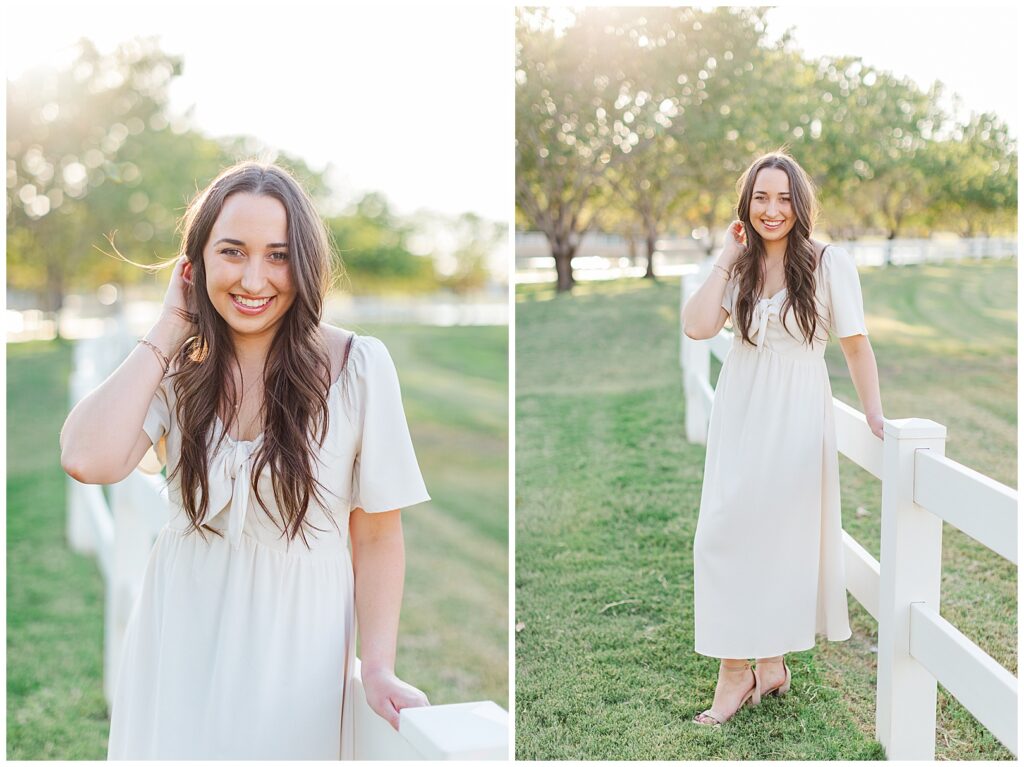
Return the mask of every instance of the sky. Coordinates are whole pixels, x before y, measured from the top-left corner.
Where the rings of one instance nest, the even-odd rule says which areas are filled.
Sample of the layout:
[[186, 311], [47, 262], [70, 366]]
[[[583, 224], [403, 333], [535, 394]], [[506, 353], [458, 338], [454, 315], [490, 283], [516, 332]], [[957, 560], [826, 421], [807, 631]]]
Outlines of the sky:
[[339, 205], [369, 191], [382, 191], [400, 214], [426, 209], [448, 214], [473, 212], [494, 220], [507, 221], [512, 210], [513, 30], [511, 7], [487, 6], [330, 6], [298, 0], [286, 4], [166, 1], [140, 3], [20, 3], [4, 10], [6, 74], [9, 79], [38, 62], [67, 60], [69, 48], [80, 36], [87, 36], [102, 50], [112, 50], [117, 42], [135, 36], [159, 35], [165, 52], [184, 55], [184, 71], [169, 91], [171, 112], [182, 113], [194, 105], [193, 125], [209, 135], [253, 135], [271, 146], [301, 156], [317, 171], [332, 165], [328, 178], [339, 194]]
[[911, 78], [925, 89], [938, 79], [962, 97], [966, 112], [993, 111], [1008, 124], [1012, 136], [1019, 139], [1018, 102], [1020, 76], [1017, 49], [1020, 44], [1019, 12], [1012, 8], [980, 5], [908, 7], [904, 4], [891, 3], [880, 7], [863, 4], [855, 6], [823, 5], [808, 7], [793, 5], [779, 6], [768, 12], [768, 34], [776, 40], [787, 27], [793, 27], [794, 46], [812, 57], [846, 55], [858, 56], [873, 67]]
[[[80, 34], [89, 36], [103, 50], [134, 34], [159, 34], [166, 51], [185, 55], [185, 70], [171, 90], [171, 110], [180, 113], [194, 105], [194, 125], [210, 135], [248, 134], [306, 159], [314, 168], [333, 167], [328, 176], [342, 204], [371, 189], [385, 193], [400, 214], [424, 208], [450, 214], [472, 211], [495, 220], [508, 221], [513, 207], [513, 5], [497, 3], [425, 8], [413, 5], [327, 7], [298, 0], [283, 5], [185, 0], [124, 4], [57, 5], [38, 1], [6, 8], [4, 23], [8, 78], [43, 60], [60, 61]], [[843, 6], [823, 3], [812, 7], [784, 4], [769, 11], [769, 37], [793, 26], [796, 46], [811, 56], [850, 54], [873, 66], [913, 78], [924, 89], [938, 79], [960, 95], [967, 111], [996, 111], [1017, 138], [1019, 76], [1016, 50], [1020, 20], [1010, 7], [873, 5]]]

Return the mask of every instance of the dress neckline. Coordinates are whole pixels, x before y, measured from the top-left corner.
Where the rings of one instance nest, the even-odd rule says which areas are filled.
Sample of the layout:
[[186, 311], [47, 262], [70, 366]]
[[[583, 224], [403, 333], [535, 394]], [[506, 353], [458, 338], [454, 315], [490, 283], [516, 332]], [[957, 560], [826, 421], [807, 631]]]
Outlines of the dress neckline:
[[[265, 432], [262, 432], [252, 439], [244, 440], [234, 438], [227, 429], [219, 415], [216, 415], [216, 423], [226, 440], [234, 446], [255, 444], [262, 440]], [[330, 385], [327, 396], [329, 402], [340, 384], [345, 374], [351, 352], [350, 347], [341, 371]], [[353, 332], [351, 340], [351, 347], [354, 348], [356, 341], [359, 336]]]
[[761, 301], [772, 301], [779, 296], [786, 292], [787, 288], [785, 286], [768, 298], [764, 298], [758, 299]]
[[[826, 243], [818, 257], [816, 265], [816, 268], [820, 266], [824, 259], [825, 254], [831, 245], [831, 243]], [[761, 298], [760, 301], [772, 301], [781, 295], [787, 292], [787, 286], [785, 286], [768, 298]]]

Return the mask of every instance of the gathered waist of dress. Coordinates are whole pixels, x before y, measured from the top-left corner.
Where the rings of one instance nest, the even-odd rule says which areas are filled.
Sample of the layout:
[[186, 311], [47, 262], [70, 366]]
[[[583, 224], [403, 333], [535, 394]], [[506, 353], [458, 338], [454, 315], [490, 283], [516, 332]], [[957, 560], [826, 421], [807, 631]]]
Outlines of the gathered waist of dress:
[[824, 355], [825, 344], [809, 347], [805, 345], [790, 344], [785, 350], [780, 350], [769, 344], [765, 344], [758, 346], [744, 342], [738, 334], [734, 334], [733, 340], [730, 350], [730, 356], [735, 354], [753, 357], [769, 355], [776, 358], [781, 358], [794, 364], [807, 365], [825, 366]]
[[[289, 560], [327, 560], [350, 557], [346, 531], [342, 532], [329, 526], [321, 530], [313, 530], [306, 528], [304, 541], [300, 534], [290, 541], [276, 529], [271, 533], [268, 529], [260, 527], [257, 531], [243, 530], [238, 538], [239, 546], [254, 549]], [[191, 529], [184, 514], [177, 514], [161, 529], [161, 534], [166, 533], [187, 540], [193, 540], [198, 545], [232, 547], [229, 532], [220, 519], [211, 520], [207, 525], [212, 530], [196, 531]]]

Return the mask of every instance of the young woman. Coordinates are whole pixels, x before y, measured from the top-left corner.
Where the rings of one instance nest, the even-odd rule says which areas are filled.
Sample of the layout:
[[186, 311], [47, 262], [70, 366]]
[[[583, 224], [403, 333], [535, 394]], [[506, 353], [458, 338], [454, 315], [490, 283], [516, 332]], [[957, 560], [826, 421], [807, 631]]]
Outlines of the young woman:
[[841, 526], [838, 464], [831, 389], [823, 355], [830, 331], [838, 337], [870, 429], [881, 440], [883, 420], [876, 364], [865, 324], [861, 290], [855, 262], [845, 250], [810, 239], [817, 207], [812, 182], [788, 154], [772, 153], [755, 160], [739, 181], [738, 220], [730, 226], [730, 236], [709, 277], [683, 308], [685, 334], [694, 339], [714, 338], [731, 316], [735, 339], [719, 376], [710, 420], [699, 518], [694, 542], [695, 648], [698, 653], [721, 659], [713, 706], [693, 719], [700, 725], [724, 724], [745, 702], [758, 703], [763, 695], [787, 693], [792, 679], [784, 654], [813, 648], [817, 632], [836, 642], [849, 638]]
[[154, 544], [139, 597], [126, 630], [111, 717], [109, 759], [352, 759], [352, 678], [358, 617], [362, 679], [370, 707], [396, 727], [401, 708], [428, 704], [423, 694], [394, 676], [396, 639], [404, 575], [404, 550], [399, 508], [429, 500], [411, 443], [394, 365], [382, 342], [320, 323], [332, 258], [326, 230], [307, 194], [287, 172], [274, 165], [243, 163], [224, 171], [192, 202], [185, 215], [181, 255], [174, 268], [160, 318], [122, 365], [70, 413], [61, 434], [63, 468], [85, 483], [115, 483], [130, 474], [150, 448], [159, 445], [168, 466], [172, 517]]

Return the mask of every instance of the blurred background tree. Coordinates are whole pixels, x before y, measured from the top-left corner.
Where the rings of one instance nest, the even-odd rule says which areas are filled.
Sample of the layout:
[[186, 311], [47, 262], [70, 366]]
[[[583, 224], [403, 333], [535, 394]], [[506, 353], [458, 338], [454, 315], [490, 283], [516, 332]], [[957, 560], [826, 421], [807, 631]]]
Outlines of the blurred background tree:
[[613, 130], [612, 115], [621, 77], [620, 73], [608, 70], [616, 61], [600, 62], [602, 32], [582, 26], [567, 31], [568, 41], [554, 34], [555, 20], [548, 8], [517, 10], [516, 73], [515, 185], [517, 207], [532, 226], [545, 234], [555, 261], [559, 292], [571, 289], [573, 283], [571, 261], [584, 234], [595, 224], [606, 166], [622, 154], [611, 152], [622, 136]]
[[[172, 257], [179, 247], [177, 225], [190, 199], [226, 166], [243, 159], [258, 158], [282, 164], [301, 180], [324, 212], [330, 210], [332, 193], [323, 171], [315, 170], [297, 155], [267, 148], [253, 136], [208, 137], [192, 127], [191, 113], [175, 117], [168, 111], [168, 87], [183, 70], [183, 59], [162, 52], [155, 38], [134, 39], [105, 54], [84, 37], [77, 44], [73, 61], [62, 69], [37, 68], [7, 83], [7, 182], [8, 290], [30, 296], [45, 312], [59, 312], [69, 291], [91, 292], [104, 283], [164, 285], [166, 274], [157, 277], [109, 255], [115, 248], [134, 262], [153, 263]], [[473, 227], [459, 221], [450, 222], [463, 238], [454, 257], [460, 264], [457, 276], [440, 274], [435, 265], [438, 252], [413, 253], [406, 245], [415, 228], [411, 220], [395, 215], [383, 193], [370, 192], [340, 214], [324, 216], [339, 248], [348, 278], [343, 284], [360, 292], [433, 292], [443, 288], [461, 293], [478, 289], [490, 275], [483, 264], [498, 240], [481, 219]]]
[[432, 289], [437, 285], [431, 260], [411, 254], [407, 247], [410, 227], [402, 222], [392, 213], [385, 197], [375, 192], [364, 195], [347, 214], [330, 218], [328, 224], [349, 275], [358, 274], [361, 289], [376, 292], [388, 288], [403, 292]]
[[455, 292], [465, 292], [482, 289], [487, 279], [487, 262], [492, 249], [507, 236], [507, 228], [471, 212], [462, 214], [447, 225], [456, 241], [439, 282]]
[[[118, 263], [93, 250], [94, 234], [128, 228], [162, 245], [175, 203], [163, 192], [166, 178], [158, 173], [142, 192], [143, 171], [130, 147], [145, 133], [155, 137], [169, 128], [162, 114], [170, 81], [181, 71], [181, 60], [162, 54], [151, 41], [139, 41], [119, 48], [113, 55], [101, 55], [87, 39], [79, 42], [77, 59], [70, 68], [59, 71], [35, 69], [7, 86], [7, 158], [8, 282], [10, 286], [38, 293], [45, 309], [59, 311], [67, 288], [84, 278], [103, 281], [120, 272]], [[183, 154], [191, 166], [203, 160], [205, 152], [194, 155], [179, 153], [164, 168], [176, 171]]]

